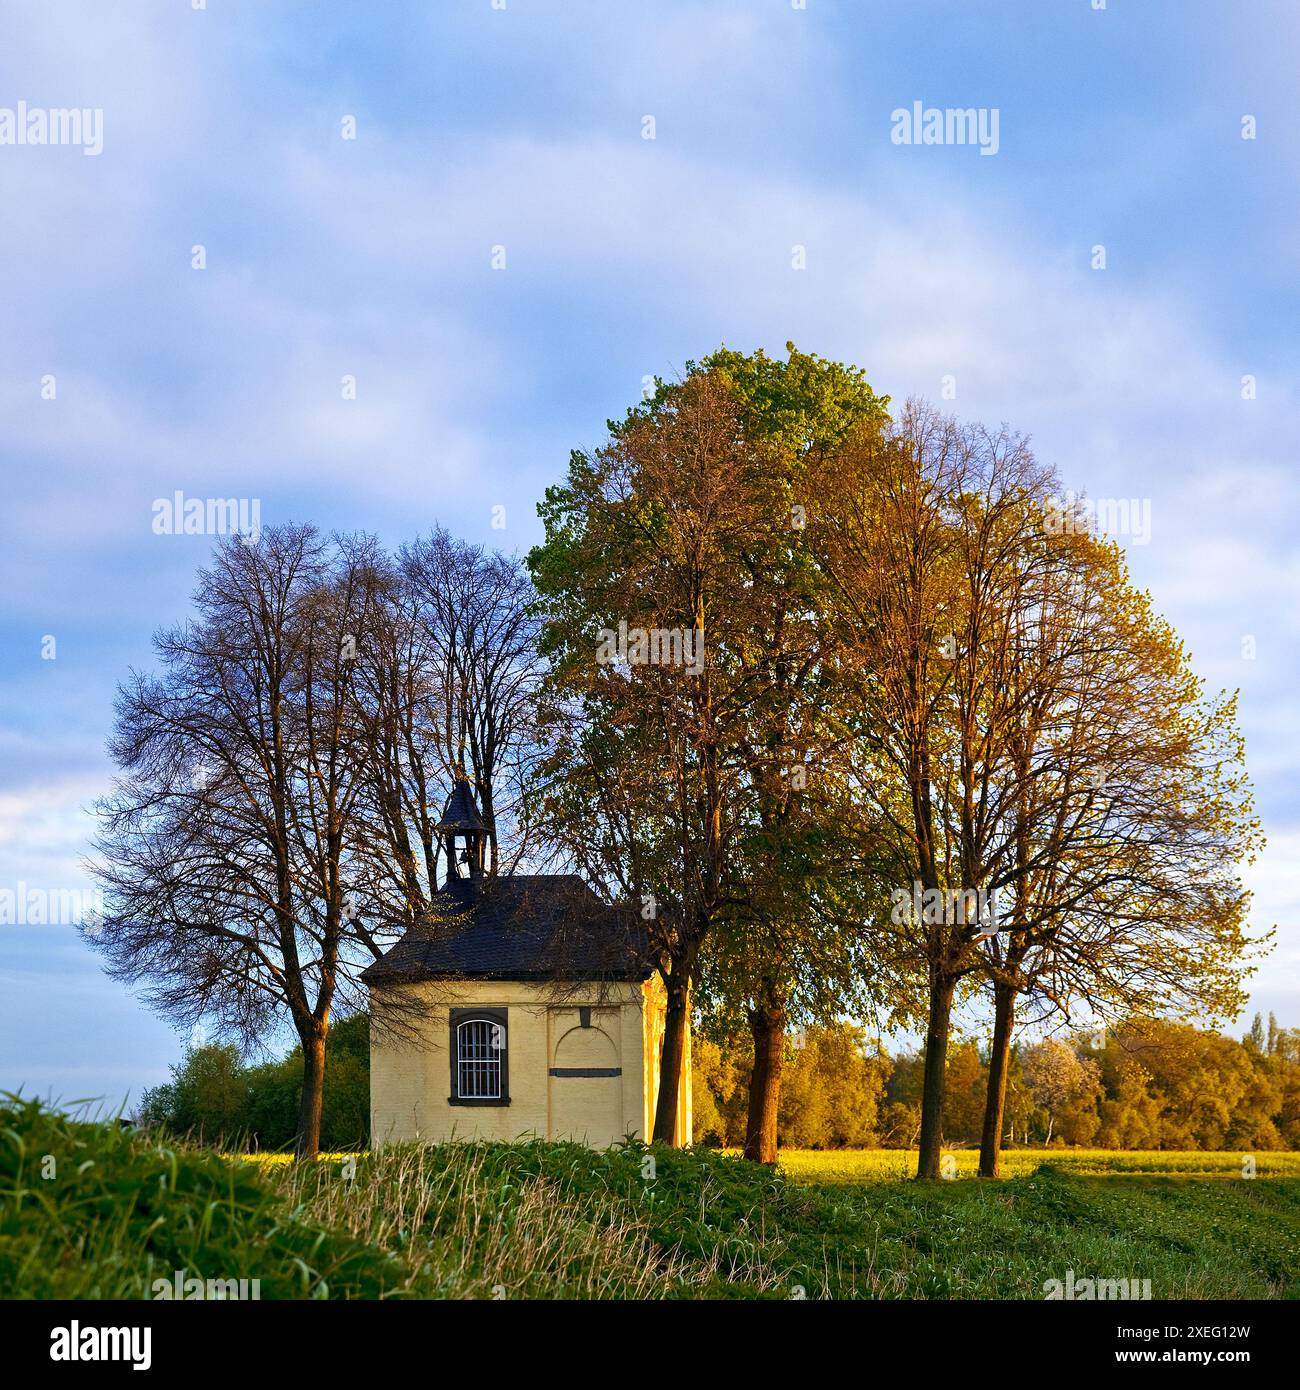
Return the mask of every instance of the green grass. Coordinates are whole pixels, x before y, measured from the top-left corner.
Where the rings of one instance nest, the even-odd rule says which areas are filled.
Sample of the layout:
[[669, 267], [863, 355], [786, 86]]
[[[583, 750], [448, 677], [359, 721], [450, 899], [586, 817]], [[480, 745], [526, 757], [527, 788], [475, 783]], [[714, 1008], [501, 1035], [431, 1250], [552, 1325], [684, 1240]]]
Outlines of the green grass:
[[390, 1254], [320, 1224], [285, 1203], [257, 1170], [201, 1149], [149, 1140], [113, 1123], [77, 1123], [34, 1102], [0, 1096], [0, 1297], [116, 1299], [146, 1297], [155, 1279], [171, 1281], [178, 1268], [193, 1278], [260, 1278], [263, 1298], [307, 1298], [346, 1294], [376, 1297], [398, 1282], [405, 1270]]
[[[1136, 1175], [1121, 1181], [1067, 1172], [1055, 1162], [1003, 1182], [805, 1181], [725, 1155], [632, 1147], [602, 1153], [561, 1143], [400, 1145], [352, 1160], [328, 1158], [316, 1164], [250, 1163], [101, 1124], [80, 1124], [13, 1098], [0, 1101], [0, 1297], [142, 1298], [157, 1277], [259, 1278], [262, 1297], [681, 1298], [1040, 1298], [1047, 1279], [1150, 1278], [1153, 1298], [1300, 1297], [1300, 1181], [1284, 1177], [1234, 1181]], [[832, 1155], [790, 1155], [786, 1165], [811, 1176]]]

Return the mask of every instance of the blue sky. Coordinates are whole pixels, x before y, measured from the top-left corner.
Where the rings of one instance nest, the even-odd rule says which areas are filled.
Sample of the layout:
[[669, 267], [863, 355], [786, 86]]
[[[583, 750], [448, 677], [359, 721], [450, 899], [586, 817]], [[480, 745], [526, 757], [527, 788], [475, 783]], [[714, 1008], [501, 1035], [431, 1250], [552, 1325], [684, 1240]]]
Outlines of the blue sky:
[[[103, 749], [116, 681], [149, 661], [152, 629], [181, 617], [210, 539], [152, 534], [152, 500], [172, 495], [258, 497], [265, 522], [300, 518], [398, 541], [439, 522], [470, 538], [524, 550], [539, 536], [534, 506], [567, 459], [637, 398], [646, 374], [668, 375], [720, 343], [779, 352], [784, 343], [863, 365], [878, 391], [936, 399], [962, 415], [1022, 429], [1071, 486], [1099, 497], [1150, 499], [1153, 535], [1129, 560], [1213, 687], [1242, 688], [1241, 717], [1270, 848], [1250, 871], [1257, 926], [1279, 925], [1279, 945], [1255, 981], [1255, 1003], [1300, 1026], [1299, 553], [1300, 239], [1299, 9], [1289, 0], [1020, 0], [584, 3], [579, 0], [460, 0], [375, 6], [138, 0], [131, 5], [11, 2], [0, 57], [0, 106], [102, 108], [104, 149], [0, 145], [0, 516], [0, 888], [83, 886], [90, 803], [111, 776]], [[70, 927], [0, 927], [0, 1086], [62, 1096], [119, 1096], [164, 1079], [183, 1042], [110, 980]], [[998, 110], [1000, 149], [892, 144], [891, 113], [913, 104]]]

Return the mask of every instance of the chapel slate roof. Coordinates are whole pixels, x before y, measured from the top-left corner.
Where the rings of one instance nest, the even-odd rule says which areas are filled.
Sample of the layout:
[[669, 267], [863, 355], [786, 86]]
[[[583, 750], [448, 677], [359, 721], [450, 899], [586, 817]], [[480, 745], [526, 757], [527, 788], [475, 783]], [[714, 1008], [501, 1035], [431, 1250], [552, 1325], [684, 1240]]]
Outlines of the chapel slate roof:
[[646, 933], [634, 911], [606, 906], [577, 875], [511, 875], [453, 879], [434, 896], [427, 917], [413, 927], [382, 957], [364, 971], [361, 978], [367, 985], [435, 979], [540, 980], [608, 979], [637, 981], [650, 975]]

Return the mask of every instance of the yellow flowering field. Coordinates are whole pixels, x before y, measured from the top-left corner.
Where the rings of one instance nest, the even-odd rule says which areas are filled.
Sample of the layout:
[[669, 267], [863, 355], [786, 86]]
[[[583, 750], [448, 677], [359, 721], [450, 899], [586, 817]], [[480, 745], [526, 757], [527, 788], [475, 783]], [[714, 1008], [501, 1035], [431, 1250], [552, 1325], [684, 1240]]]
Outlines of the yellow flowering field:
[[[226, 1155], [243, 1161], [267, 1165], [279, 1165], [292, 1163], [293, 1155], [287, 1152], [267, 1153], [266, 1152]], [[317, 1162], [340, 1162], [349, 1158], [357, 1159], [367, 1156], [367, 1152], [345, 1152], [321, 1153], [317, 1155]]]
[[[1242, 1177], [1248, 1169], [1248, 1160], [1253, 1160], [1255, 1176], [1300, 1178], [1300, 1152], [1292, 1151], [1177, 1151], [1042, 1148], [1004, 1150], [1000, 1163], [1003, 1178], [1034, 1172], [1041, 1164], [1048, 1163], [1061, 1170], [1082, 1176]], [[856, 1183], [890, 1181], [915, 1176], [916, 1151], [875, 1149], [826, 1151], [782, 1149], [778, 1164], [790, 1180], [814, 1183]], [[945, 1150], [955, 1161], [957, 1178], [975, 1177], [978, 1166], [977, 1149]], [[268, 1165], [289, 1164], [293, 1158], [288, 1152], [230, 1155], [247, 1162]], [[337, 1163], [367, 1154], [338, 1152], [318, 1154], [318, 1162]]]
[[[1248, 1169], [1247, 1159], [1253, 1159], [1256, 1177], [1300, 1177], [1300, 1151], [1244, 1153], [1240, 1151], [1124, 1151], [1058, 1148], [1005, 1150], [1001, 1158], [1001, 1173], [1007, 1177], [1033, 1172], [1040, 1164], [1049, 1163], [1062, 1170], [1082, 1175], [1120, 1176], [1133, 1175], [1180, 1177], [1241, 1177]], [[778, 1163], [789, 1178], [798, 1181], [824, 1183], [855, 1183], [884, 1181], [915, 1176], [916, 1152], [897, 1150], [845, 1150], [835, 1151], [781, 1150]], [[977, 1149], [950, 1150], [956, 1162], [956, 1177], [975, 1177], [978, 1166]]]

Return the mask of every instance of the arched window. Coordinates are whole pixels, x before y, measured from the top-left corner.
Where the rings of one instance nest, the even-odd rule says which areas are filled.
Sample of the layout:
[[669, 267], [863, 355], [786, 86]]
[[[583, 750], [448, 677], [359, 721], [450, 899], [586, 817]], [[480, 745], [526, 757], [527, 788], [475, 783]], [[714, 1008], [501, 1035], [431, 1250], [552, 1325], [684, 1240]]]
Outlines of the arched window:
[[509, 1103], [507, 1082], [506, 1047], [507, 1018], [505, 1010], [485, 1009], [452, 1009], [451, 1014], [452, 1103], [498, 1105]]

